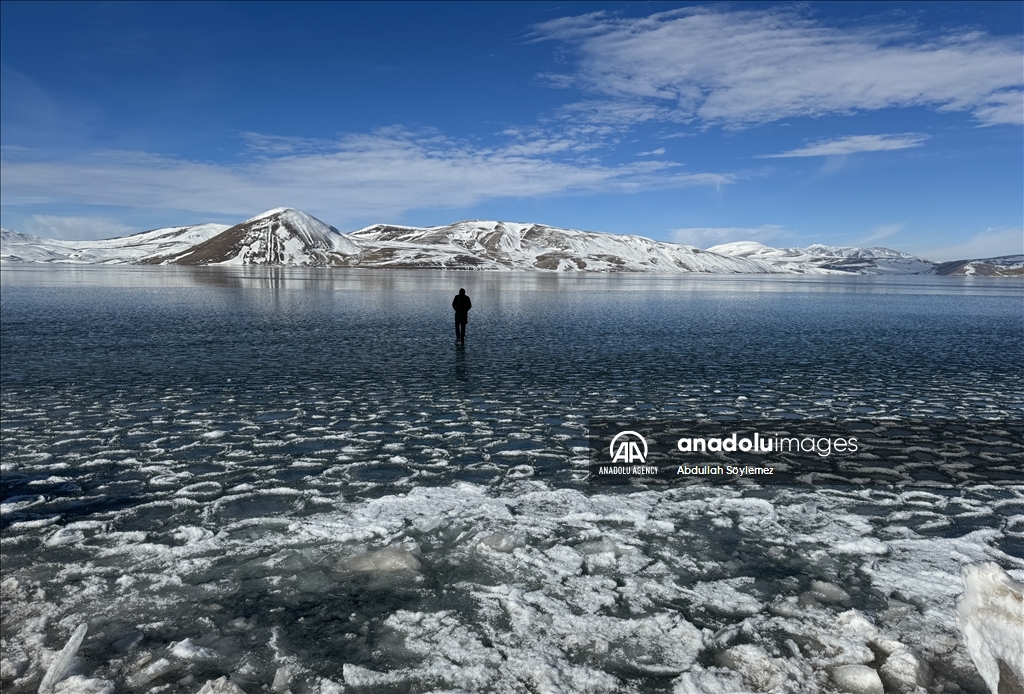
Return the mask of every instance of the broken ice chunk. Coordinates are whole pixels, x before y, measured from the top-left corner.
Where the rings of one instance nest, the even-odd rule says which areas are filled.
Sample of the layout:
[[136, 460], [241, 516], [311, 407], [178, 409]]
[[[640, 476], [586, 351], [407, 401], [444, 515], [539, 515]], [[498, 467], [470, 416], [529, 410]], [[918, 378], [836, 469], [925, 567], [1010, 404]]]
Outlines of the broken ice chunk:
[[339, 568], [361, 572], [382, 572], [419, 571], [421, 564], [416, 552], [402, 548], [386, 548], [380, 550], [368, 552], [343, 559], [339, 564]]
[[89, 678], [79, 675], [73, 675], [65, 679], [57, 684], [54, 689], [55, 694], [113, 694], [115, 687], [114, 682], [108, 680], [96, 678]]
[[878, 673], [867, 665], [846, 665], [835, 668], [832, 677], [839, 690], [851, 694], [884, 694], [884, 689]]
[[16, 679], [22, 675], [26, 668], [29, 661], [25, 658], [21, 657], [17, 658], [5, 658], [0, 661], [0, 680], [7, 681]]
[[87, 624], [83, 623], [78, 627], [62, 650], [57, 655], [50, 665], [41, 682], [38, 690], [39, 694], [47, 694], [53, 691], [54, 686], [68, 675], [81, 644], [88, 630]]
[[931, 672], [928, 663], [910, 649], [903, 647], [890, 654], [880, 669], [880, 675], [889, 691], [904, 693], [914, 692], [920, 687], [926, 687], [931, 681]]
[[46, 545], [51, 547], [58, 546], [80, 542], [85, 538], [84, 533], [77, 529], [71, 528], [61, 528], [51, 535], [46, 541]]
[[114, 642], [111, 646], [119, 653], [124, 653], [135, 647], [144, 638], [142, 632], [137, 630], [128, 633]]
[[[957, 602], [958, 623], [966, 646], [979, 672], [993, 694], [1024, 685], [1024, 585], [1012, 578], [994, 562], [964, 566], [962, 573], [964, 592]], [[1016, 678], [1017, 682], [1000, 682]]]
[[741, 673], [745, 681], [758, 691], [766, 691], [780, 686], [784, 681], [783, 674], [774, 659], [770, 658], [764, 650], [757, 646], [749, 644], [742, 644], [731, 648], [722, 653], [718, 657], [719, 664]]
[[699, 664], [694, 664], [688, 672], [683, 672], [674, 682], [673, 694], [733, 694], [744, 690], [740, 674], [724, 668], [703, 669]]
[[176, 657], [182, 660], [196, 661], [201, 660], [214, 660], [219, 658], [219, 654], [212, 649], [206, 647], [194, 645], [189, 638], [172, 644], [170, 648], [170, 653]]
[[165, 658], [161, 658], [138, 671], [132, 674], [128, 679], [129, 685], [133, 687], [140, 687], [169, 673], [177, 669], [180, 665], [170, 661]]
[[370, 687], [407, 683], [408, 679], [405, 673], [397, 671], [382, 673], [363, 667], [345, 663], [343, 667], [343, 677], [345, 684], [351, 687]]
[[192, 526], [181, 526], [173, 531], [172, 535], [175, 540], [183, 544], [193, 544], [206, 541], [212, 538], [214, 534], [211, 530], [204, 528]]
[[275, 692], [283, 692], [288, 690], [292, 677], [292, 668], [288, 665], [284, 665], [277, 669], [270, 689]]
[[850, 595], [843, 589], [834, 583], [815, 580], [811, 582], [810, 592], [814, 597], [823, 602], [837, 604], [844, 604], [850, 602]]
[[584, 542], [577, 547], [578, 551], [588, 555], [592, 554], [611, 553], [617, 556], [623, 553], [621, 549], [613, 540], [606, 538], [599, 540]]
[[684, 591], [693, 602], [708, 610], [718, 614], [733, 617], [747, 617], [757, 614], [764, 609], [764, 604], [753, 596], [739, 589], [754, 584], [754, 578], [745, 576], [728, 579], [699, 583]]
[[246, 694], [243, 690], [229, 680], [225, 675], [216, 680], [208, 680], [198, 692], [197, 694]]
[[338, 683], [327, 679], [320, 679], [319, 684], [319, 694], [343, 694], [344, 689], [344, 685]]
[[483, 537], [479, 540], [479, 544], [499, 552], [510, 553], [517, 548], [521, 548], [526, 546], [526, 536], [522, 534], [506, 532], [498, 532]]

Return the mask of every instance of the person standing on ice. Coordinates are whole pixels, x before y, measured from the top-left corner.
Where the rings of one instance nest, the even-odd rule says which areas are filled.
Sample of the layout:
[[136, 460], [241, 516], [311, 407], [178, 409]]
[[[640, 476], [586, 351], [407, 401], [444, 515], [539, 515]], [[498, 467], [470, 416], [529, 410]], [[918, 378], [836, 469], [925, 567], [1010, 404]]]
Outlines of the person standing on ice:
[[465, 340], [465, 330], [468, 319], [468, 313], [472, 306], [470, 298], [466, 293], [464, 288], [460, 288], [459, 294], [454, 297], [452, 304], [455, 314], [456, 341], [460, 342], [464, 344]]

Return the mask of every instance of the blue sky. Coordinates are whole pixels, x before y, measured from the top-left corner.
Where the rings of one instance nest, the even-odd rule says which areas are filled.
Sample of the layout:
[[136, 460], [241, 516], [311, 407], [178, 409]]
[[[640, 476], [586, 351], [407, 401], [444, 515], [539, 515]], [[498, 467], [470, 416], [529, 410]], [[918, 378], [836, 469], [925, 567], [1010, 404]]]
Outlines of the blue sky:
[[233, 223], [280, 205], [301, 208], [346, 232], [378, 221], [425, 226], [472, 218], [532, 222], [708, 245], [750, 238], [771, 245], [884, 245], [938, 260], [1024, 252], [1024, 3], [351, 3], [3, 3], [0, 7], [2, 225], [21, 231], [59, 238], [99, 238], [170, 225], [211, 221]]

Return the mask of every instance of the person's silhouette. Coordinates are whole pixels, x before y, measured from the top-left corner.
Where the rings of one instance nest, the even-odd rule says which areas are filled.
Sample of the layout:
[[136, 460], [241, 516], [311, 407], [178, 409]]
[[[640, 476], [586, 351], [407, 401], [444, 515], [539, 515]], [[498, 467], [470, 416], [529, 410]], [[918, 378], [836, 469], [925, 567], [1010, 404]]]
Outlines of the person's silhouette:
[[452, 304], [455, 314], [456, 341], [465, 343], [465, 330], [468, 319], [468, 313], [472, 306], [470, 298], [466, 293], [464, 288], [460, 288], [459, 294], [454, 297]]

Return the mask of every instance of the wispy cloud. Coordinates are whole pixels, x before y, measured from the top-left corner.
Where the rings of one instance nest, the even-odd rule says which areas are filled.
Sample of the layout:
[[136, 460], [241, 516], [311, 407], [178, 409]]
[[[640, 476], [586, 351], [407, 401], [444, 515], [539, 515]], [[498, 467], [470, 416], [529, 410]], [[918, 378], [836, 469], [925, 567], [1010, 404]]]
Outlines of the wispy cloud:
[[573, 86], [574, 80], [573, 76], [568, 74], [554, 73], [541, 73], [536, 76], [541, 83], [554, 88], [568, 88]]
[[724, 243], [753, 240], [762, 243], [782, 238], [789, 235], [782, 226], [775, 225], [763, 225], [756, 227], [704, 227], [680, 228], [671, 230], [671, 237], [674, 242], [704, 248]]
[[237, 215], [248, 215], [278, 206], [299, 207], [339, 225], [394, 219], [411, 209], [465, 207], [494, 198], [524, 198], [597, 191], [635, 191], [653, 187], [720, 186], [733, 182], [733, 175], [716, 173], [687, 173], [677, 162], [645, 161], [613, 166], [576, 156], [561, 156], [568, 147], [552, 141], [518, 140], [501, 147], [478, 147], [433, 133], [417, 134], [391, 128], [371, 134], [349, 135], [330, 143], [247, 136], [247, 143], [259, 145], [259, 156], [238, 164], [213, 163], [134, 152], [105, 152], [71, 160], [41, 161], [5, 151], [0, 173], [4, 207], [71, 203]]
[[241, 136], [247, 151], [256, 155], [275, 156], [313, 152], [321, 151], [333, 144], [331, 140], [288, 136], [282, 136], [251, 132], [243, 132]]
[[26, 233], [49, 238], [65, 239], [108, 238], [123, 236], [140, 230], [107, 218], [100, 217], [65, 216], [47, 215], [33, 215], [29, 218], [28, 223], [22, 231]]
[[868, 246], [895, 235], [902, 231], [905, 226], [901, 223], [882, 225], [876, 228], [869, 234], [858, 242], [856, 245], [861, 246]]
[[575, 74], [557, 79], [559, 86], [578, 85], [607, 102], [603, 108], [588, 107], [587, 113], [601, 121], [628, 117], [639, 111], [651, 117], [742, 127], [797, 116], [818, 116], [897, 107], [923, 106], [946, 111], [968, 111], [983, 125], [1024, 123], [1021, 37], [994, 37], [974, 30], [927, 36], [909, 26], [832, 28], [805, 16], [796, 8], [730, 11], [697, 6], [635, 18], [621, 17], [602, 12], [553, 20], [536, 26], [536, 39], [558, 40], [577, 48]]
[[920, 146], [928, 137], [924, 135], [908, 133], [897, 135], [857, 135], [819, 141], [800, 148], [777, 154], [758, 155], [762, 158], [812, 157], [846, 155], [862, 152], [871, 152], [907, 149]]

